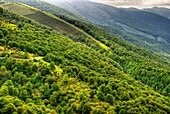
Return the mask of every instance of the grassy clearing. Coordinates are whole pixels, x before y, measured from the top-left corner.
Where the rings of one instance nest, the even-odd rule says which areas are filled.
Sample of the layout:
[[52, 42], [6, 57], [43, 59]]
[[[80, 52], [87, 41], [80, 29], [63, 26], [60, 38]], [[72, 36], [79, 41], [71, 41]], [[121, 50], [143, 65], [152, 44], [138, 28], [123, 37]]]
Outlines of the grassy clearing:
[[5, 57], [5, 55], [9, 55], [13, 58], [17, 60], [35, 60], [33, 59], [40, 60], [44, 58], [39, 56], [38, 56], [34, 54], [25, 52], [12, 48], [4, 47], [5, 46], [0, 46], [0, 55], [1, 57]]
[[29, 53], [25, 53], [27, 52], [20, 51], [16, 49], [9, 48], [2, 46], [0, 46], [0, 53], [1, 57], [4, 57], [5, 55], [9, 55], [13, 58], [19, 60], [30, 60], [37, 59], [38, 60], [44, 58], [42, 57], [37, 57], [36, 55]]
[[2, 6], [2, 7], [11, 11], [12, 12], [25, 16], [27, 15], [34, 14], [37, 12], [36, 10], [26, 7], [23, 5], [16, 4], [12, 3], [5, 3], [0, 5]]
[[[0, 46], [0, 58], [4, 58], [4, 56], [8, 54], [9, 55], [14, 59], [18, 60], [27, 61], [31, 61], [29, 60], [33, 61], [34, 59], [37, 60], [38, 60], [48, 65], [50, 65], [50, 63], [44, 61], [43, 58], [43, 57], [38, 56], [34, 54], [30, 53], [23, 52], [18, 50], [9, 48], [2, 46]], [[57, 70], [54, 70], [53, 74], [55, 75], [56, 73], [59, 77], [61, 75], [63, 71], [59, 66], [55, 65], [55, 69]]]

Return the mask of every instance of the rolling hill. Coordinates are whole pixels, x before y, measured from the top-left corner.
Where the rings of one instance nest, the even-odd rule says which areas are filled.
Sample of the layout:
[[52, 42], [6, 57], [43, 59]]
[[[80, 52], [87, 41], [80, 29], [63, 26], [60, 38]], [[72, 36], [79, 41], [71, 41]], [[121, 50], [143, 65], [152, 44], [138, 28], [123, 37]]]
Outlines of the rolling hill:
[[[143, 32], [147, 34], [147, 33], [156, 37], [164, 37], [162, 38], [166, 40], [165, 41], [169, 42], [168, 36], [169, 38], [170, 34], [169, 36], [169, 31], [170, 25], [169, 27], [170, 20], [167, 19], [158, 15], [140, 10], [133, 8], [126, 9], [113, 7], [111, 6], [101, 4], [88, 1], [84, 0], [79, 0], [81, 1], [64, 2], [66, 1], [56, 1], [54, 2], [62, 7], [71, 11], [73, 9], [76, 11], [72, 11], [81, 15], [92, 21], [101, 23], [113, 26], [122, 30], [126, 29], [125, 28], [124, 26], [125, 26], [129, 27], [137, 31], [139, 31]], [[124, 30], [128, 32], [133, 32], [133, 30], [131, 31], [127, 28], [129, 30]], [[68, 4], [71, 7], [73, 8], [69, 10]], [[88, 7], [88, 11], [84, 9]], [[62, 4], [63, 2], [63, 6]]]
[[[93, 46], [107, 50], [109, 49], [109, 48], [100, 42], [96, 40], [85, 32], [80, 29], [77, 27], [55, 16], [49, 13], [41, 11], [35, 8], [29, 6], [23, 5], [25, 4], [13, 3], [5, 3], [0, 5], [1, 6], [4, 8], [9, 10], [17, 14], [19, 14], [34, 20], [40, 23], [48, 26], [55, 30], [56, 30], [63, 33], [63, 34], [67, 34], [70, 37], [74, 37], [74, 39], [77, 39], [77, 37], [82, 37], [87, 39], [85, 40], [89, 40], [89, 43], [97, 44]], [[94, 43], [95, 42], [97, 43]]]
[[[85, 0], [76, 0], [78, 1], [73, 0], [70, 2], [66, 1], [68, 0], [63, 1], [57, 0], [55, 1], [48, 1], [51, 2], [51, 3], [68, 10], [72, 12], [80, 15], [91, 21], [96, 22], [92, 24], [98, 27], [100, 27], [108, 32], [123, 38], [130, 42], [143, 47], [147, 48], [151, 50], [162, 54], [163, 55], [167, 55], [170, 53], [169, 49], [170, 43], [169, 45], [169, 41], [170, 34], [169, 36], [170, 25], [169, 27], [170, 20], [157, 14], [146, 11], [140, 10], [133, 8], [125, 8], [127, 9], [122, 8], [118, 8], [111, 6], [106, 5], [92, 2]], [[119, 33], [121, 34], [117, 34], [117, 32]], [[88, 8], [88, 10], [85, 9]]]
[[169, 19], [170, 19], [170, 9], [166, 8], [156, 7], [152, 7], [154, 8], [145, 9], [143, 10], [147, 11], [160, 15]]
[[9, 2], [18, 2], [29, 5], [30, 6], [32, 6], [39, 9], [52, 13], [52, 14], [63, 15], [67, 16], [71, 18], [81, 20], [83, 21], [85, 19], [79, 15], [77, 15], [66, 10], [56, 6], [57, 5], [48, 4], [50, 3], [43, 1], [45, 0], [0, 0], [0, 2], [6, 2], [4, 1]]
[[77, 33], [77, 32], [76, 28], [70, 26], [69, 23], [64, 22], [60, 19], [54, 16], [49, 14], [50, 13], [46, 13], [32, 7], [26, 6], [22, 4], [21, 6], [21, 4], [11, 3], [4, 3], [6, 4], [2, 4], [1, 6], [13, 12], [24, 16], [32, 19], [41, 23], [42, 24], [43, 24], [47, 25], [56, 30], [64, 33], [67, 32], [69, 34], [73, 34], [73, 35]]
[[[16, 7], [12, 7], [17, 5], [18, 10], [20, 8], [20, 11], [22, 11], [21, 9], [24, 8], [24, 12], [21, 13], [21, 14], [26, 17], [25, 12], [30, 13], [39, 11], [38, 12], [42, 14], [44, 18], [37, 19], [39, 15], [35, 13], [30, 17], [29, 18], [34, 20], [39, 19], [35, 21], [41, 23], [43, 19], [44, 21], [51, 18], [56, 21], [49, 21], [49, 23], [44, 23], [46, 25], [53, 28], [53, 29], [58, 31], [61, 32], [62, 28], [61, 30], [55, 29], [55, 27], [50, 25], [53, 25], [62, 21], [63, 27], [66, 27], [64, 35], [66, 35], [73, 40], [77, 42], [79, 42], [88, 46], [104, 55], [113, 60], [116, 61], [116, 65], [119, 69], [123, 69], [123, 71], [134, 77], [138, 80], [139, 80], [155, 89], [156, 89], [155, 84], [157, 83], [157, 79], [161, 77], [162, 76], [162, 72], [166, 72], [161, 79], [161, 82], [166, 80], [165, 79], [165, 78], [169, 79], [169, 72], [168, 72], [170, 64], [167, 60], [163, 59], [159, 56], [149, 51], [139, 47], [130, 44], [121, 39], [111, 35], [103, 31], [102, 30], [90, 25], [83, 22], [77, 21], [73, 19], [61, 16], [60, 18], [45, 12], [43, 12], [39, 10], [32, 7], [17, 3], [4, 3], [0, 5], [8, 9], [13, 12], [17, 13], [16, 11]], [[169, 81], [168, 81], [162, 85], [158, 84], [160, 86], [159, 89], [160, 93], [167, 95], [169, 94], [165, 93], [164, 94], [164, 89], [166, 92], [169, 87]], [[68, 24], [71, 29], [75, 30], [75, 29], [79, 31], [74, 31], [71, 33], [77, 33], [73, 35], [69, 32], [68, 26]], [[153, 68], [149, 69], [155, 74], [150, 73], [150, 71], [148, 71], [148, 61], [150, 61], [149, 63]], [[160, 71], [158, 70], [160, 72], [155, 72], [155, 69], [160, 69]], [[148, 75], [143, 76], [143, 75], [142, 72], [144, 72]], [[131, 66], [131, 64], [136, 64], [135, 66]], [[133, 71], [134, 67], [136, 69], [134, 73]], [[155, 78], [151, 81], [149, 80], [153, 78], [154, 77]], [[163, 86], [165, 86], [168, 88], [163, 88]], [[53, 24], [49, 24], [52, 22], [54, 22]], [[141, 68], [145, 70], [141, 71]], [[154, 65], [158, 67], [153, 67]], [[81, 34], [81, 36], [78, 35]], [[142, 75], [143, 77], [141, 78]]]
[[[152, 35], [135, 29], [126, 25], [116, 23], [114, 26], [110, 26], [109, 24], [103, 23], [94, 22], [90, 22], [86, 19], [85, 19], [83, 15], [82, 15], [77, 11], [75, 11], [75, 7], [73, 7], [74, 2], [68, 3], [70, 4], [66, 3], [69, 1], [50, 1], [50, 2], [59, 6], [58, 8], [57, 6], [56, 6], [43, 1], [31, 0], [5, 0], [7, 1], [11, 1], [20, 2], [25, 4], [30, 5], [34, 7], [39, 8], [42, 10], [55, 14], [59, 16], [64, 16], [77, 20], [82, 21], [87, 23], [92, 24], [106, 31], [119, 37], [123, 38], [127, 41], [142, 47], [146, 48], [155, 52], [156, 52], [162, 56], [167, 58], [170, 59], [170, 54], [169, 56], [170, 50], [169, 51], [170, 44], [165, 40], [161, 38], [163, 37], [156, 37]], [[77, 1], [77, 5], [78, 4], [82, 2], [85, 2], [85, 4], [82, 3], [81, 5], [84, 7], [83, 5], [88, 5], [85, 7], [91, 7], [93, 11], [97, 10], [95, 11], [104, 12], [99, 8], [100, 9], [95, 9], [97, 5], [96, 6], [86, 0], [85, 1], [81, 0], [82, 1]], [[80, 16], [78, 16], [63, 9], [59, 8], [59, 7], [63, 7], [64, 8], [70, 10], [75, 13], [79, 15]], [[92, 14], [91, 13], [92, 17], [98, 13], [96, 12], [94, 15]], [[115, 8], [114, 10], [119, 10], [119, 8]], [[103, 16], [104, 15], [107, 17], [105, 14], [103, 12]], [[80, 5], [79, 6], [76, 8], [80, 8]], [[84, 12], [84, 13], [86, 16], [86, 12]], [[127, 9], [123, 9], [121, 10], [125, 10]], [[136, 10], [138, 9], [134, 9], [134, 11]], [[87, 13], [88, 15], [89, 13], [89, 12]], [[90, 15], [89, 17], [91, 17]], [[94, 17], [96, 18], [98, 17]], [[94, 19], [96, 20], [98, 19]], [[142, 25], [144, 25], [143, 23]], [[71, 8], [72, 7], [74, 8]], [[94, 7], [94, 10], [93, 9]]]
[[[134, 113], [170, 113], [170, 93], [170, 65], [169, 61], [150, 51], [140, 47], [138, 47], [123, 40], [89, 24], [63, 16], [58, 17], [53, 15], [25, 5], [16, 3], [4, 3], [0, 5], [0, 19], [0, 43], [1, 47], [0, 70], [0, 113], [4, 114], [21, 113], [74, 113], [90, 113], [94, 114], [98, 113], [102, 114], [107, 113], [125, 113], [129, 114]], [[25, 9], [20, 13], [23, 15], [18, 15], [16, 8]], [[59, 25], [56, 23], [62, 23], [63, 28], [56, 29]], [[75, 37], [70, 37], [76, 31]], [[68, 27], [74, 32], [69, 32]], [[48, 23], [42, 22], [42, 20], [48, 21]], [[101, 47], [106, 45], [107, 49], [106, 49]], [[82, 37], [77, 37], [80, 33]], [[37, 18], [41, 15], [41, 19]], [[49, 24], [51, 21], [53, 25]]]

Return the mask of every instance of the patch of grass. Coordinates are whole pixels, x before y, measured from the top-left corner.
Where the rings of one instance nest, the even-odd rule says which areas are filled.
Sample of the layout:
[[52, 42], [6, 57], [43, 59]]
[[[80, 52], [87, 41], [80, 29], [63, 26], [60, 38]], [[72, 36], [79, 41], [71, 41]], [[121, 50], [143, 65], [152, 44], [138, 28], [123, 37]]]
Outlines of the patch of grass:
[[11, 11], [18, 14], [25, 16], [30, 14], [34, 14], [39, 11], [36, 10], [28, 7], [26, 7], [23, 5], [22, 5], [15, 3], [5, 3], [0, 5], [2, 6], [2, 7]]

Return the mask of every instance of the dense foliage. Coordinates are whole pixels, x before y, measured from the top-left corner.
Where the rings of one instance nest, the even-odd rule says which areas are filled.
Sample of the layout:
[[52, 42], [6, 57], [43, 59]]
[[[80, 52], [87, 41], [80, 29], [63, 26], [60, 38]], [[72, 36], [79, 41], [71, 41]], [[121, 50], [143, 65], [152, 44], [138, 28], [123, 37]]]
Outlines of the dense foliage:
[[135, 79], [140, 80], [144, 83], [152, 87], [157, 91], [165, 95], [169, 95], [169, 87], [170, 81], [169, 83], [170, 77], [169, 78], [170, 74], [169, 70], [170, 68], [170, 63], [166, 60], [162, 58], [158, 55], [148, 50], [132, 45], [121, 39], [110, 34], [106, 33], [106, 32], [91, 25], [78, 21], [67, 18], [62, 16], [61, 18], [73, 24], [82, 29], [96, 39], [103, 43], [110, 48], [111, 53], [106, 54], [108, 52], [105, 52], [105, 55], [106, 55], [110, 58], [118, 63], [123, 69], [123, 71], [133, 76], [134, 76]]
[[160, 39], [160, 41], [158, 41], [158, 39], [153, 38], [149, 38], [146, 36], [138, 35], [134, 33], [128, 33], [123, 30], [120, 30], [115, 28], [108, 25], [102, 24], [93, 24], [96, 26], [103, 29], [104, 30], [114, 35], [124, 39], [129, 42], [135, 44], [135, 45], [143, 47], [150, 50], [154, 52], [156, 52], [160, 55], [169, 59], [170, 59], [170, 54], [169, 56], [170, 51], [168, 47], [170, 47], [170, 44], [166, 43]]
[[[170, 38], [169, 32], [170, 26], [170, 20], [167, 19], [169, 15], [170, 10], [163, 8], [155, 8], [146, 10], [141, 10], [134, 8], [119, 8], [103, 4], [93, 2], [86, 0], [80, 0], [75, 2], [74, 0], [68, 0], [72, 2], [69, 2], [66, 0], [64, 2], [60, 0], [58, 0], [54, 2], [48, 1], [51, 2], [51, 3], [75, 13], [80, 15], [93, 22], [92, 24], [103, 29], [128, 41], [136, 45], [141, 46], [169, 57], [170, 51], [169, 52], [170, 43], [169, 36]], [[160, 14], [158, 15], [155, 14]]]
[[91, 113], [95, 114], [114, 113], [166, 113], [170, 113], [170, 103], [169, 99], [152, 90], [151, 88], [137, 81], [122, 71], [122, 67], [115, 61], [84, 45], [74, 42], [67, 37], [60, 34], [44, 26], [9, 12], [0, 8], [1, 15], [0, 26], [0, 42], [2, 46], [23, 51], [29, 53], [33, 53], [43, 57], [43, 60], [25, 60], [15, 59], [8, 54], [0, 59], [0, 107], [0, 113], [4, 114], [9, 113], [70, 113]]

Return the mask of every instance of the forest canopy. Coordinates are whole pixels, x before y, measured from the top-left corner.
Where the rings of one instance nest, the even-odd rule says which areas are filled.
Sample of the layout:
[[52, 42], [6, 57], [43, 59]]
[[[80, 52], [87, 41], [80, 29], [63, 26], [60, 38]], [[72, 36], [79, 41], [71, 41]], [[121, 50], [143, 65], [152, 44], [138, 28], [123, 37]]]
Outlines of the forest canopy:
[[0, 113], [4, 114], [21, 113], [70, 113], [74, 114], [87, 113], [97, 114], [112, 113], [122, 114], [143, 113], [170, 113], [169, 87], [169, 62], [166, 60], [149, 51], [142, 48], [139, 48], [119, 38], [109, 34], [97, 28], [81, 22], [61, 17], [65, 20], [80, 28], [89, 34], [94, 38], [109, 47], [109, 51], [100, 49], [95, 47], [87, 40], [76, 41], [73, 37], [69, 37], [51, 29], [51, 28], [24, 17], [15, 14], [1, 8], [0, 9], [0, 45], [3, 47], [0, 51], [0, 108]]

